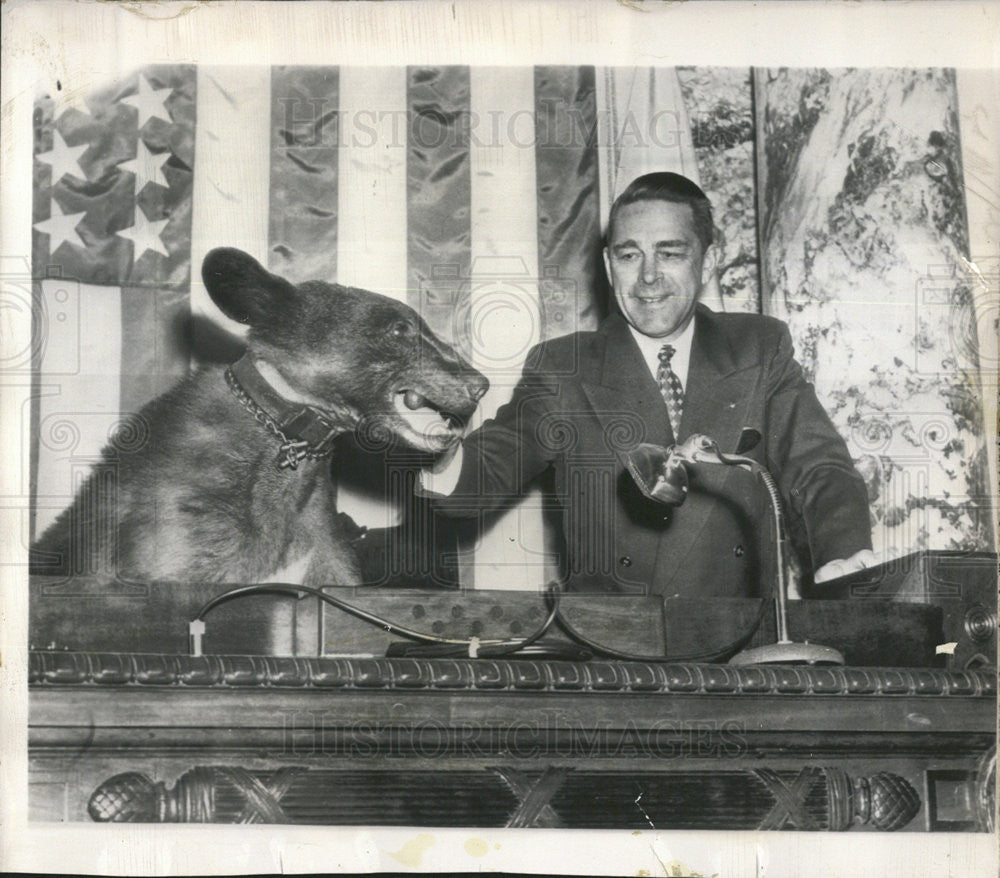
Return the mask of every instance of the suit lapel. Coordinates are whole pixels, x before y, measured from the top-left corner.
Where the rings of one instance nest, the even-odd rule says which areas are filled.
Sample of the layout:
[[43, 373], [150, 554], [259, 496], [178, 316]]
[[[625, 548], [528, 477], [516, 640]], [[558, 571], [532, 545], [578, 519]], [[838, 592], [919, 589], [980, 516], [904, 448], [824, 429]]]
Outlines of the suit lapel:
[[695, 332], [693, 340], [680, 431], [681, 440], [697, 433], [702, 433], [717, 441], [723, 452], [734, 452], [746, 416], [747, 392], [753, 384], [754, 376], [748, 376], [735, 360], [726, 337], [721, 331], [713, 313], [699, 304], [695, 317]]
[[[671, 446], [674, 440], [665, 403], [642, 355], [624, 319], [619, 314], [611, 314], [601, 325], [599, 333], [604, 336], [603, 358], [581, 364], [585, 370], [581, 378], [581, 387], [603, 428], [605, 447], [615, 452], [620, 466], [616, 483], [625, 477], [626, 453], [642, 442]], [[647, 527], [634, 527], [629, 533], [628, 543], [630, 552], [640, 559], [638, 576], [647, 591], [660, 538], [660, 531]], [[636, 488], [637, 499], [643, 499]]]
[[[605, 339], [603, 361], [587, 364], [590, 368], [580, 384], [609, 436], [627, 433], [636, 437], [634, 442], [617, 449], [620, 457], [634, 445], [644, 442], [665, 445], [673, 444], [673, 437], [665, 404], [655, 381], [625, 321], [616, 313], [604, 320], [600, 330]], [[636, 417], [642, 429], [621, 431], [620, 426], [623, 413]]]
[[[680, 432], [680, 440], [699, 432], [716, 440], [723, 452], [734, 452], [749, 413], [760, 364], [737, 362], [717, 319], [708, 308], [698, 305]], [[643, 424], [634, 441], [615, 449], [624, 467], [624, 453], [641, 442], [670, 446], [674, 441], [665, 402], [624, 319], [616, 313], [606, 319], [599, 331], [605, 338], [603, 353], [582, 364], [581, 386], [610, 440], [622, 432], [615, 429], [624, 412], [636, 416]], [[685, 558], [698, 544], [732, 470], [722, 466], [700, 465], [694, 478], [706, 502], [692, 503], [673, 516], [673, 525], [664, 532], [642, 529], [632, 534], [633, 549], [655, 557], [651, 582], [657, 583], [657, 591], [667, 594], [677, 576], [684, 574]]]
[[[702, 433], [716, 440], [723, 451], [734, 452], [748, 414], [749, 396], [757, 375], [746, 368], [757, 364], [741, 364], [736, 361], [725, 336], [711, 311], [700, 304], [696, 312], [694, 333], [680, 431], [680, 441], [695, 433]], [[666, 407], [659, 388], [623, 318], [615, 313], [606, 319], [599, 330], [605, 339], [602, 358], [583, 364], [585, 370], [580, 384], [605, 428], [612, 429], [623, 411], [636, 414], [643, 423], [642, 437], [636, 441], [670, 446], [674, 440]]]
[[[749, 365], [737, 362], [715, 315], [708, 309], [699, 304], [695, 317], [695, 326], [680, 432], [681, 440], [699, 432], [715, 440], [723, 452], [734, 452], [743, 427], [746, 423], [758, 372]], [[729, 467], [704, 464], [698, 466], [692, 482], [708, 501], [682, 508], [675, 518], [675, 524], [684, 523], [669, 542], [669, 558], [657, 557], [656, 568], [663, 568], [657, 578], [662, 584], [663, 593], [667, 594], [676, 577], [685, 569], [684, 559], [696, 547], [732, 471]]]

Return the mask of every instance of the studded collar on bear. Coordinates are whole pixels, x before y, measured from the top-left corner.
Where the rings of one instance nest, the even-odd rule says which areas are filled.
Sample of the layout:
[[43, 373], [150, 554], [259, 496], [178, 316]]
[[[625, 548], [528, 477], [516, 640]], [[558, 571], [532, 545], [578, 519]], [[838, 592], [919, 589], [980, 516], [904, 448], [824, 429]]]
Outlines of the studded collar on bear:
[[310, 405], [287, 400], [266, 379], [257, 368], [249, 354], [245, 354], [242, 358], [228, 368], [225, 373], [227, 385], [243, 406], [281, 442], [276, 461], [279, 468], [295, 470], [302, 459], [318, 460], [333, 455], [335, 437], [345, 429], [327, 414]]

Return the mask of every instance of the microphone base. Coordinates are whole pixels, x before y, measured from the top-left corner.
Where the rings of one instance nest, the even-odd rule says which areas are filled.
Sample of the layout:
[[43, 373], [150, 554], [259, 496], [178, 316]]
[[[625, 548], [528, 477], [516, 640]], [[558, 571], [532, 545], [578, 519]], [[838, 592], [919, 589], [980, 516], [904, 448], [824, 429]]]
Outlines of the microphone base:
[[776, 643], [744, 650], [729, 659], [729, 665], [742, 666], [764, 664], [813, 664], [845, 665], [845, 659], [839, 651], [833, 648], [817, 644], [782, 641]]

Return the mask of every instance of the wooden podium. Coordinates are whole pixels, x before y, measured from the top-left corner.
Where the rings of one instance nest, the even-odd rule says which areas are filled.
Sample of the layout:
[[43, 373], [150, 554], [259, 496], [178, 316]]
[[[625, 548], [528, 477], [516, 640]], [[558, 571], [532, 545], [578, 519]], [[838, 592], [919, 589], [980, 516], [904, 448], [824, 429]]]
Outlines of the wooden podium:
[[[839, 830], [844, 831], [993, 831], [996, 808], [996, 669], [976, 659], [967, 668], [936, 652], [953, 610], [933, 601], [892, 601], [884, 575], [879, 596], [830, 593], [826, 601], [802, 601], [791, 625], [814, 625], [855, 664], [851, 667], [740, 667], [684, 661], [381, 658], [386, 634], [280, 597], [228, 603], [210, 616], [205, 656], [186, 655], [187, 621], [210, 594], [194, 589], [36, 580], [32, 583], [29, 746], [31, 818], [62, 821], [247, 822], [375, 825]], [[678, 656], [696, 642], [728, 635], [757, 613], [753, 602], [711, 609], [650, 598], [583, 600], [566, 600], [566, 614], [595, 637]], [[355, 594], [428, 630], [527, 630], [537, 616], [538, 596], [413, 592]], [[967, 583], [997, 562], [975, 557], [970, 565], [981, 572], [963, 575], [954, 557], [946, 560], [960, 592], [942, 599], [980, 603]], [[919, 557], [905, 576], [938, 575], [940, 558]], [[896, 653], [876, 636], [895, 616]], [[837, 619], [866, 617], [868, 628], [850, 632]], [[326, 655], [308, 654], [323, 631]]]

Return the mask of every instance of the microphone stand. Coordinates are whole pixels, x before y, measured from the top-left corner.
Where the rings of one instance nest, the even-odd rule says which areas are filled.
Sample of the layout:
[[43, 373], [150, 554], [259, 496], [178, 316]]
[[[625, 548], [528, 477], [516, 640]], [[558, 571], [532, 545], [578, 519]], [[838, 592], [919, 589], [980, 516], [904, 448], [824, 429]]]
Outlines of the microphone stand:
[[773, 516], [777, 573], [777, 586], [775, 598], [777, 642], [743, 650], [729, 660], [731, 665], [820, 663], [829, 664], [845, 664], [844, 656], [834, 648], [812, 643], [791, 641], [788, 629], [788, 597], [790, 582], [798, 576], [790, 563], [791, 553], [784, 524], [781, 497], [774, 479], [770, 472], [755, 460], [741, 455], [722, 453], [715, 441], [701, 434], [694, 434], [682, 443], [667, 449], [646, 444], [638, 446], [627, 458], [628, 469], [642, 491], [649, 498], [669, 506], [678, 506], [683, 503], [688, 491], [688, 467], [703, 463], [738, 467], [757, 475], [767, 491]]

